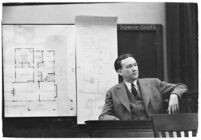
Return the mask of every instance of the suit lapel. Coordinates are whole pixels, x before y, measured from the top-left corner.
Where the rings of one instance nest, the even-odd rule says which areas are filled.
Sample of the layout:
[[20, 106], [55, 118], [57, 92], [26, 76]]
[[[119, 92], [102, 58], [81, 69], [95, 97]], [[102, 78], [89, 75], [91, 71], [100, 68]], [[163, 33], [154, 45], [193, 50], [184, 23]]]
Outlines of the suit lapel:
[[149, 83], [148, 83], [142, 79], [138, 79], [139, 90], [140, 90], [142, 97], [144, 101], [144, 104], [147, 111], [148, 108], [151, 95], [152, 89]]
[[126, 107], [129, 112], [131, 112], [130, 108], [130, 104], [128, 103], [130, 103], [128, 98], [126, 88], [126, 86], [123, 82], [121, 83], [117, 86], [117, 96], [120, 100], [122, 104]]

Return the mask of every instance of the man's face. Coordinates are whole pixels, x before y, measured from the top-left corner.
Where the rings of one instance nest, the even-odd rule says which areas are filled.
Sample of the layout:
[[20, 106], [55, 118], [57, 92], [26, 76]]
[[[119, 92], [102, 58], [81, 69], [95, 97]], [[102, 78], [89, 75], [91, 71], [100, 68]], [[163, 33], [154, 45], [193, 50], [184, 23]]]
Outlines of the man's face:
[[131, 57], [127, 57], [129, 58], [124, 59], [121, 61], [122, 69], [121, 68], [118, 72], [124, 79], [125, 80], [128, 82], [132, 82], [138, 78], [139, 74], [138, 66], [137, 63], [135, 59]]

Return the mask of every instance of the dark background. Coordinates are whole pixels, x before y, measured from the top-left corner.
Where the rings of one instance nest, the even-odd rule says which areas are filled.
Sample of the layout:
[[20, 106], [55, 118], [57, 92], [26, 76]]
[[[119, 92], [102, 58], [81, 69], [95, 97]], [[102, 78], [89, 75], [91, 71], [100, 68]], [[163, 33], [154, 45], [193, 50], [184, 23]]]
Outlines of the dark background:
[[[163, 56], [162, 35], [162, 25], [150, 25], [136, 24], [134, 25], [124, 24], [118, 26], [118, 55], [120, 55], [126, 53], [130, 53], [133, 55], [137, 62], [139, 69], [139, 77], [142, 78], [149, 78], [154, 77], [163, 80]], [[122, 81], [121, 77], [119, 81]]]

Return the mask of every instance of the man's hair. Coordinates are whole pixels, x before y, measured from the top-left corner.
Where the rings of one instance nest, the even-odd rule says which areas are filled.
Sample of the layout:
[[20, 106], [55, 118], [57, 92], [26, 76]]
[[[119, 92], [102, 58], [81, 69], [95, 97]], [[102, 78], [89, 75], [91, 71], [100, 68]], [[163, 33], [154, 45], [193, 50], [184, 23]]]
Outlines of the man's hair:
[[121, 61], [129, 57], [130, 57], [134, 58], [132, 54], [128, 53], [127, 54], [123, 54], [121, 55], [115, 60], [114, 65], [115, 70], [117, 71], [122, 68]]

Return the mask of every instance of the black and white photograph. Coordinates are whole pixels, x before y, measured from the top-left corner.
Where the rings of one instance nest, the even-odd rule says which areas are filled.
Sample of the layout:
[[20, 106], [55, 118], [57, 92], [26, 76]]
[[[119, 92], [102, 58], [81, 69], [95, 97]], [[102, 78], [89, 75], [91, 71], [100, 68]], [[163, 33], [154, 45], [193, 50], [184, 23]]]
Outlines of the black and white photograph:
[[2, 2], [1, 40], [2, 102], [1, 112], [2, 116], [2, 137], [7, 138], [174, 138], [188, 137], [197, 139], [200, 135], [198, 124], [199, 113], [198, 66], [198, 2], [192, 2], [104, 2], [69, 2]]

